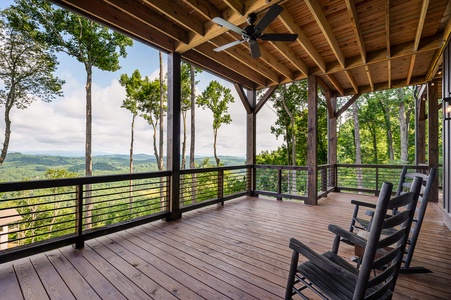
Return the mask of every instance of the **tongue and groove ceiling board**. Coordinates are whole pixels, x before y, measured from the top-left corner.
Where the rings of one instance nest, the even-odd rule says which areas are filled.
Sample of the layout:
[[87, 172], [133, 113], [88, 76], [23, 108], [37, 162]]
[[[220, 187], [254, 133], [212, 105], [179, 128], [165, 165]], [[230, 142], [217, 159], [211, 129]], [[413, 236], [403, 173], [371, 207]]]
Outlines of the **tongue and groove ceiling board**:
[[[310, 75], [317, 75], [336, 96], [346, 95], [424, 83], [440, 76], [440, 67], [443, 48], [449, 37], [451, 25], [450, 19], [451, 1], [437, 0], [277, 0], [270, 1], [266, 0], [174, 0], [170, 1], [152, 0], [51, 0], [51, 2], [94, 20], [162, 51], [179, 53], [183, 59], [249, 89], [259, 89], [306, 78]], [[261, 56], [255, 59], [251, 56], [247, 41], [219, 52], [214, 52], [215, 48], [242, 39], [240, 35], [216, 24], [212, 18], [219, 17], [241, 28], [246, 27], [248, 13], [257, 13], [257, 21], [275, 4], [282, 6], [284, 11], [264, 30], [263, 34], [298, 34], [294, 42], [275, 42], [258, 40]]]

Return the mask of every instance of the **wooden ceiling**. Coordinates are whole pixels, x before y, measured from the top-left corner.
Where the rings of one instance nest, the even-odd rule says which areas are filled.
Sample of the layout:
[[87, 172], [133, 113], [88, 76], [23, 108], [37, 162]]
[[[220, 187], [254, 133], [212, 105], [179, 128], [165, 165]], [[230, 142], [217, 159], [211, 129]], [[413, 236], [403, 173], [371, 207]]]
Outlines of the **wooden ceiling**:
[[[449, 37], [451, 25], [450, 19], [451, 1], [441, 0], [275, 0], [164, 0], [51, 0], [56, 4], [104, 24], [120, 32], [165, 51], [179, 53], [183, 59], [250, 89], [258, 89], [306, 78], [310, 75], [318, 76], [321, 85], [339, 96], [424, 83], [440, 75], [441, 56], [445, 43]], [[213, 22], [213, 17], [220, 17], [241, 28], [247, 26], [247, 15], [254, 11], [260, 18], [274, 4], [280, 4], [284, 10], [263, 33], [298, 33], [298, 39], [293, 42], [277, 42], [259, 41], [262, 56], [254, 60], [251, 56], [246, 42], [221, 52], [213, 52], [214, 48], [242, 38], [239, 35]]]

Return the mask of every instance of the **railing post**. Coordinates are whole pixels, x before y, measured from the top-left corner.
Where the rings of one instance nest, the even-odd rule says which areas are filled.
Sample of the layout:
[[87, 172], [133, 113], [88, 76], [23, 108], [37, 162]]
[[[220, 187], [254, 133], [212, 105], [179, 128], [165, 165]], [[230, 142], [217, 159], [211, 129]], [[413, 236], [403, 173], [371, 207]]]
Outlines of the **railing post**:
[[379, 194], [379, 169], [380, 168], [376, 167], [376, 178], [375, 183], [376, 181], [375, 195], [378, 196]]
[[77, 238], [75, 246], [75, 248], [79, 249], [84, 247], [83, 230], [83, 192], [84, 194], [83, 186], [84, 185], [80, 184], [76, 186], [76, 230]]
[[217, 184], [217, 189], [218, 194], [217, 195], [218, 199], [221, 199], [221, 204], [223, 207], [224, 203], [224, 170], [220, 170], [218, 171]]
[[[280, 167], [278, 170], [278, 181], [277, 192], [280, 196], [282, 192], [282, 170]], [[282, 198], [283, 197], [279, 196], [278, 195], [277, 200], [282, 200]]]

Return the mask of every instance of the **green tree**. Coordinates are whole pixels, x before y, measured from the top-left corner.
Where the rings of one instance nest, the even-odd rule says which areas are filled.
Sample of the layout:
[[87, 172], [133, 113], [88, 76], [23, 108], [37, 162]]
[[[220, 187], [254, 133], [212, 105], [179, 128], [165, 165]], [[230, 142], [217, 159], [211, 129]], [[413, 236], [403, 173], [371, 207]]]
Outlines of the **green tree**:
[[[79, 61], [84, 66], [86, 73], [86, 132], [85, 155], [86, 162], [85, 169], [86, 176], [92, 176], [92, 74], [94, 66], [104, 71], [116, 71], [120, 69], [119, 58], [126, 56], [126, 47], [133, 44], [131, 39], [120, 34], [113, 32], [107, 28], [87, 19], [63, 9], [56, 8], [45, 0], [18, 0], [16, 8], [22, 13], [16, 20], [16, 24], [22, 28], [30, 29], [36, 31], [35, 38], [40, 41], [44, 41], [54, 49], [59, 52], [63, 52]], [[90, 192], [91, 188], [87, 185], [86, 189], [88, 207], [91, 203]], [[87, 222], [90, 223], [89, 214]]]
[[230, 89], [223, 86], [218, 82], [214, 80], [210, 82], [210, 83], [200, 96], [198, 97], [197, 102], [198, 106], [205, 110], [207, 107], [213, 114], [213, 126], [214, 142], [213, 144], [215, 161], [217, 166], [220, 166], [220, 160], [217, 154], [217, 141], [218, 131], [222, 124], [230, 124], [232, 120], [230, 115], [228, 112], [228, 106], [230, 103], [234, 103], [234, 99], [232, 95]]
[[31, 38], [36, 33], [31, 30], [25, 32], [13, 27], [11, 21], [16, 18], [17, 11], [12, 8], [0, 11], [1, 18], [0, 23], [0, 54], [0, 78], [3, 82], [3, 87], [0, 86], [0, 106], [4, 106], [4, 111], [5, 131], [2, 150], [0, 156], [0, 165], [6, 160], [11, 134], [11, 124], [10, 113], [13, 107], [20, 109], [26, 109], [31, 103], [37, 99], [47, 102], [49, 102], [57, 96], [62, 96], [61, 86], [64, 82], [51, 74], [56, 70], [57, 65], [57, 61], [55, 56], [49, 52], [47, 44], [41, 41], [37, 41]]

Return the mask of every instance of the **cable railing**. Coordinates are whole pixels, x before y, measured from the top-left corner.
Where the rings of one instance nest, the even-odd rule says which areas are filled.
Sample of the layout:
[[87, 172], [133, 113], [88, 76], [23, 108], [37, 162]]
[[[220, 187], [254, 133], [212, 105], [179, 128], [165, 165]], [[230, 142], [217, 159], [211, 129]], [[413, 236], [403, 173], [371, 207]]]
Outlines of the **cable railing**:
[[7, 261], [33, 253], [71, 244], [82, 245], [85, 239], [102, 235], [154, 220], [166, 217], [169, 210], [168, 198], [169, 194], [169, 180], [171, 171], [160, 172], [102, 176], [17, 182], [0, 184], [0, 262]]
[[250, 193], [250, 174], [251, 166], [229, 166], [227, 167], [206, 168], [198, 169], [188, 169], [180, 171], [180, 207], [182, 212], [192, 210], [207, 205], [215, 203], [222, 203], [227, 200], [239, 197]]
[[[71, 244], [81, 247], [86, 240], [163, 218], [171, 219], [172, 209], [181, 213], [240, 197], [246, 195], [263, 195], [281, 199], [308, 200], [308, 168], [304, 166], [243, 165], [211, 168], [180, 170], [180, 180], [179, 185], [171, 183], [174, 177], [170, 171], [75, 178], [41, 180], [6, 183], [0, 183], [0, 263]], [[382, 182], [387, 181], [397, 184], [402, 167], [401, 165], [359, 165], [338, 164], [317, 166], [317, 198], [324, 197], [330, 192], [348, 191], [378, 195]], [[416, 172], [428, 172], [428, 166], [409, 166]], [[176, 205], [169, 205], [172, 200]]]

